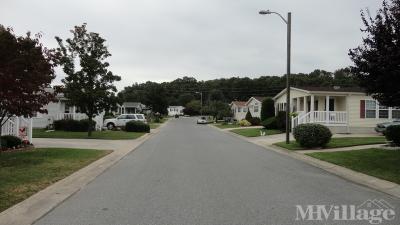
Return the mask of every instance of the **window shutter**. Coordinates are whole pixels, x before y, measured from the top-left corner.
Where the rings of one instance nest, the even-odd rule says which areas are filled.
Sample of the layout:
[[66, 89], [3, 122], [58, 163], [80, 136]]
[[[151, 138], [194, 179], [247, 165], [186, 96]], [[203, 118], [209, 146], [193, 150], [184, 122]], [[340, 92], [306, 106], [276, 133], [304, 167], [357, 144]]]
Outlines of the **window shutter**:
[[360, 100], [360, 118], [365, 118], [365, 100]]

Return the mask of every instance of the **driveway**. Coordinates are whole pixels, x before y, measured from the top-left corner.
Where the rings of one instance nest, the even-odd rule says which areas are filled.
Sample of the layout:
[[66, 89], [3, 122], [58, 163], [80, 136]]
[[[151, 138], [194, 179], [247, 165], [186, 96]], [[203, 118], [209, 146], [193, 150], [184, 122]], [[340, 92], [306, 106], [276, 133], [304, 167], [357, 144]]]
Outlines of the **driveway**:
[[[194, 118], [182, 118], [172, 120], [157, 134], [55, 209], [35, 224], [67, 225], [76, 224], [201, 224], [326, 224], [326, 221], [296, 221], [296, 205], [359, 205], [366, 201], [375, 199], [384, 200], [393, 206], [397, 214], [394, 221], [380, 224], [400, 224], [400, 200], [368, 188], [350, 182], [302, 162], [268, 150], [207, 126], [196, 125]], [[370, 224], [366, 221], [332, 221], [328, 224]]]

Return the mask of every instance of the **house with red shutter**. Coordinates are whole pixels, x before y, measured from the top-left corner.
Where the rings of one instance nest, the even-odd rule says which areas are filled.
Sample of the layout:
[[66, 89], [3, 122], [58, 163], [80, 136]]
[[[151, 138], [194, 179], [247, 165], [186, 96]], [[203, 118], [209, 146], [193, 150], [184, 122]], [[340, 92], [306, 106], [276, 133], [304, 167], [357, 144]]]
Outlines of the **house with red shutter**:
[[[291, 122], [293, 128], [301, 124], [308, 123], [318, 123], [329, 127], [335, 133], [367, 133], [374, 132], [374, 128], [377, 123], [388, 122], [392, 121], [396, 119], [400, 119], [400, 108], [387, 107], [381, 104], [370, 96], [365, 93], [361, 88], [355, 87], [345, 87], [336, 86], [332, 87], [291, 87], [290, 92], [290, 110], [294, 115]], [[274, 97], [276, 113], [286, 110], [286, 88]]]

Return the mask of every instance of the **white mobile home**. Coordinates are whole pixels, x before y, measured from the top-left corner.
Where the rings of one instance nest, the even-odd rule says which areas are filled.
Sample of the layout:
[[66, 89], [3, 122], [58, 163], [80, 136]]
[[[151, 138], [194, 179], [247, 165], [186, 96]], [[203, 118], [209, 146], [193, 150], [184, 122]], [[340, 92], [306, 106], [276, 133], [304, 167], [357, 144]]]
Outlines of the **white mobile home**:
[[233, 118], [238, 121], [245, 119], [245, 118], [247, 111], [248, 108], [247, 107], [246, 102], [242, 101], [234, 101], [230, 103], [231, 110], [233, 115]]
[[169, 116], [182, 115], [184, 115], [183, 109], [184, 111], [185, 107], [181, 106], [170, 106], [167, 108], [168, 114]]

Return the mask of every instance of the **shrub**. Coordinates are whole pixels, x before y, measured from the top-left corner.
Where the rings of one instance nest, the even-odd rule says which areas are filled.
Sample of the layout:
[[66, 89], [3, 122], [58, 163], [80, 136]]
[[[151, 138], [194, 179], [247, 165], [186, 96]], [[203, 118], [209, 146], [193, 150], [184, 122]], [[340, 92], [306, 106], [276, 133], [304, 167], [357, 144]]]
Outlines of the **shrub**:
[[386, 128], [386, 130], [385, 135], [387, 140], [392, 142], [394, 145], [399, 146], [400, 146], [400, 125], [393, 125]]
[[274, 101], [272, 98], [267, 98], [263, 100], [261, 110], [261, 120], [263, 121], [267, 119], [275, 116], [275, 112]]
[[150, 131], [150, 127], [149, 125], [139, 121], [130, 121], [128, 122], [127, 122], [125, 127], [125, 131], [130, 132], [144, 132], [149, 133]]
[[0, 136], [0, 148], [13, 148], [22, 144], [22, 140], [19, 138], [15, 136], [10, 135]]
[[252, 126], [259, 126], [261, 123], [261, 119], [257, 117], [253, 117], [249, 122], [250, 122]]
[[277, 129], [277, 118], [275, 117], [271, 117], [267, 119], [263, 121], [262, 122], [261, 124], [264, 128], [269, 129]]
[[251, 123], [248, 121], [244, 119], [240, 121], [239, 124], [240, 126], [244, 127], [251, 126]]
[[278, 112], [278, 113], [276, 117], [276, 127], [277, 125], [276, 129], [278, 129], [282, 131], [285, 131], [286, 129], [286, 113], [285, 111], [282, 111]]
[[[89, 121], [88, 119], [82, 120], [74, 120], [69, 119], [65, 120], [60, 120], [54, 121], [54, 129], [57, 130], [69, 131], [76, 132], [81, 132], [88, 131], [89, 125]], [[94, 130], [96, 123], [95, 121], [92, 121], [91, 127], [92, 125], [92, 130]]]
[[332, 134], [330, 130], [325, 126], [318, 124], [301, 124], [295, 128], [293, 134], [297, 142], [303, 147], [309, 148], [320, 147], [324, 147], [330, 140], [332, 136]]
[[253, 118], [249, 109], [248, 110], [245, 116], [245, 120], [249, 121], [248, 122], [252, 120], [252, 118]]

